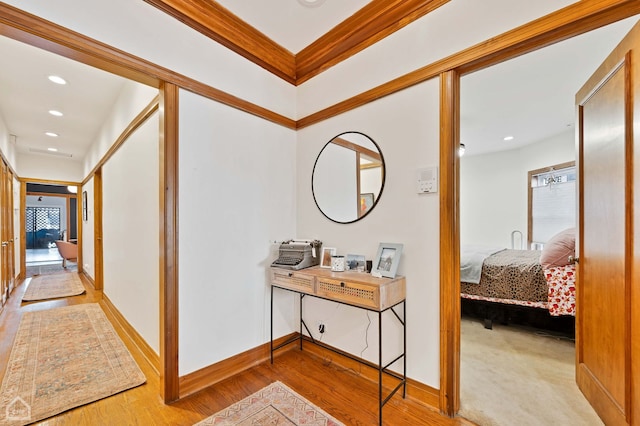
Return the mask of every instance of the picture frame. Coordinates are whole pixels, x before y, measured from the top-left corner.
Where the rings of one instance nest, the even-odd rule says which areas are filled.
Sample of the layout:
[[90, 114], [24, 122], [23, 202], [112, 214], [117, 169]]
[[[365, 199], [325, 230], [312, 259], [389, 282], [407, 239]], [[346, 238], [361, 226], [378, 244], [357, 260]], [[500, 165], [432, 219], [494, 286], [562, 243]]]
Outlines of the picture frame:
[[88, 211], [87, 192], [83, 190], [82, 197], [82, 220], [86, 222], [88, 219]]
[[334, 257], [337, 253], [337, 249], [333, 247], [322, 247], [320, 261], [320, 267], [323, 268], [331, 268], [331, 261], [333, 255]]
[[373, 206], [375, 201], [375, 198], [374, 193], [361, 193], [360, 196], [360, 217], [364, 216]]
[[361, 272], [365, 272], [366, 259], [364, 255], [347, 254], [345, 260], [345, 270]]
[[403, 244], [391, 243], [380, 243], [378, 249], [377, 253], [372, 266], [372, 275], [378, 277], [382, 277], [395, 278], [397, 270], [403, 249]]

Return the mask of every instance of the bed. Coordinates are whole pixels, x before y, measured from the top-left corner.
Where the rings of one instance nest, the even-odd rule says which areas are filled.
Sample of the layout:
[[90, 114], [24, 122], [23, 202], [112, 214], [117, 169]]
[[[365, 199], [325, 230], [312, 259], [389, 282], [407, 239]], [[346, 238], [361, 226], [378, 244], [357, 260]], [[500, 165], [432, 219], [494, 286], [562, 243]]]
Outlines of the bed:
[[[564, 251], [559, 255], [551, 239], [546, 253], [534, 250], [520, 250], [478, 246], [462, 246], [461, 251], [461, 299], [469, 301], [482, 301], [487, 306], [515, 306], [531, 308], [544, 311], [547, 316], [555, 317], [564, 316], [575, 316], [575, 266], [569, 263]], [[485, 314], [485, 327], [490, 329], [496, 312]], [[562, 261], [548, 262], [549, 254]]]

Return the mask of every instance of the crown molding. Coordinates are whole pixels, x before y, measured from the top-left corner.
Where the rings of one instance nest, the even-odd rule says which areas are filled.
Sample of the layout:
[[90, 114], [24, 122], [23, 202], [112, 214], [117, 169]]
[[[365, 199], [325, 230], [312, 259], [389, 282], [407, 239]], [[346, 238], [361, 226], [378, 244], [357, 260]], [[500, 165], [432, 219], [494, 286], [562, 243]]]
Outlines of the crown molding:
[[292, 84], [298, 85], [359, 52], [446, 3], [451, 0], [373, 0], [360, 10], [324, 35], [296, 55], [276, 43], [213, 0], [143, 0], [171, 16]]
[[152, 5], [190, 27], [260, 66], [291, 84], [295, 84], [295, 58], [293, 54], [267, 37], [262, 33], [245, 22], [213, 0], [143, 0], [148, 4]]
[[450, 1], [449, 0], [373, 0], [364, 7], [328, 32], [296, 55], [296, 84], [299, 85], [335, 65], [372, 45]]

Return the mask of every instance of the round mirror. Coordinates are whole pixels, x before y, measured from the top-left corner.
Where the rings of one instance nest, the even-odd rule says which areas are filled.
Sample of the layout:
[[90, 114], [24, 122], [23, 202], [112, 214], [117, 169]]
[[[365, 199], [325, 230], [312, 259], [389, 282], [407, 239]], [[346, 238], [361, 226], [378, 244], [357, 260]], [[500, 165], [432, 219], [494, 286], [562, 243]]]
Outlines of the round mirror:
[[384, 187], [385, 175], [384, 159], [378, 146], [372, 139], [361, 133], [352, 131], [343, 133], [335, 137], [326, 144], [318, 155], [314, 167], [312, 178], [312, 189], [315, 202], [321, 212], [329, 219], [338, 223], [349, 223], [357, 221], [367, 215], [376, 205]]

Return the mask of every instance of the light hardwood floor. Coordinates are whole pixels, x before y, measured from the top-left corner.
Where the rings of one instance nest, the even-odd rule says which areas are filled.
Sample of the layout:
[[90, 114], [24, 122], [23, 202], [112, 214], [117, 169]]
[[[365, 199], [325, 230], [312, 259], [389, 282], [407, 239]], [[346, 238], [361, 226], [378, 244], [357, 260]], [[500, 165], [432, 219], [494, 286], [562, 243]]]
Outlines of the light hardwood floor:
[[[329, 365], [313, 354], [295, 349], [283, 352], [276, 357], [273, 366], [268, 362], [253, 367], [216, 385], [169, 405], [164, 404], [158, 394], [159, 378], [140, 352], [115, 326], [147, 377], [147, 383], [138, 387], [87, 405], [65, 412], [39, 424], [53, 425], [191, 425], [242, 399], [274, 381], [279, 380], [347, 425], [373, 425], [377, 423], [377, 384], [333, 364]], [[45, 302], [23, 303], [19, 302], [26, 287], [24, 282], [16, 288], [0, 316], [0, 380], [4, 375], [13, 341], [22, 313], [32, 311], [82, 303], [100, 302], [102, 294], [93, 290], [92, 286], [82, 277], [87, 291], [85, 295]], [[385, 425], [467, 425], [472, 424], [460, 418], [452, 419], [441, 415], [436, 411], [409, 399], [403, 400], [398, 394], [386, 405], [383, 412]]]

